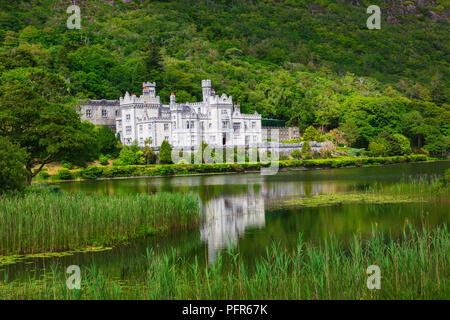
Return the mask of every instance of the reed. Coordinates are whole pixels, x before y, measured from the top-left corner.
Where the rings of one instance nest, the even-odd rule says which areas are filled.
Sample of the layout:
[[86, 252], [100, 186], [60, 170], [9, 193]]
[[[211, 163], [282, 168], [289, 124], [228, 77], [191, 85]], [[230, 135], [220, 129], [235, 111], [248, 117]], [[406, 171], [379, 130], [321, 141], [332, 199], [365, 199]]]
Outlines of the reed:
[[361, 190], [357, 187], [346, 193], [339, 193], [321, 194], [282, 201], [272, 204], [275, 207], [279, 206], [284, 207], [310, 207], [329, 206], [354, 203], [371, 203], [375, 204], [390, 203], [438, 202], [443, 203], [448, 203], [450, 198], [450, 190], [449, 185], [442, 182], [442, 178], [437, 177], [424, 177], [403, 179], [402, 181], [389, 185], [376, 183], [365, 189]]
[[[36, 279], [32, 277], [27, 281], [0, 282], [0, 296], [5, 299], [266, 299], [449, 299], [449, 273], [449, 238], [447, 226], [443, 225], [430, 231], [405, 228], [401, 239], [395, 239], [380, 232], [374, 232], [369, 240], [362, 240], [357, 234], [349, 246], [344, 248], [335, 238], [331, 238], [320, 246], [305, 243], [299, 234], [296, 250], [288, 250], [275, 243], [267, 249], [266, 255], [257, 260], [254, 266], [247, 266], [236, 250], [232, 249], [218, 256], [217, 262], [212, 265], [200, 265], [197, 259], [187, 261], [177, 256], [175, 251], [157, 255], [151, 250], [147, 250], [147, 265], [145, 275], [142, 279], [133, 281], [115, 281], [93, 266], [83, 268], [81, 290], [66, 290], [65, 285], [65, 276], [52, 271], [47, 277]], [[371, 290], [366, 287], [367, 277], [366, 270], [369, 265], [378, 265], [381, 270], [381, 290]]]
[[55, 194], [48, 192], [33, 192], [19, 195], [8, 195], [0, 196], [0, 254], [4, 255], [60, 251], [84, 248], [91, 246], [109, 246], [135, 238], [146, 236], [157, 232], [194, 226], [199, 222], [199, 210], [198, 199], [191, 194], [160, 193], [149, 195], [140, 194], [120, 196], [89, 195], [80, 193], [66, 194]]

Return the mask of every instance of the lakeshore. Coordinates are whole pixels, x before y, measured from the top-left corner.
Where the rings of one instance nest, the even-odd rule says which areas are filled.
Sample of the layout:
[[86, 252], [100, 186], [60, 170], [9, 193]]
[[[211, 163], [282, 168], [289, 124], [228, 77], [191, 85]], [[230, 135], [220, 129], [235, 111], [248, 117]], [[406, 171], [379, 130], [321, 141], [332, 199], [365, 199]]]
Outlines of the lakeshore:
[[430, 158], [424, 155], [412, 155], [408, 156], [380, 157], [344, 157], [332, 159], [287, 160], [272, 162], [221, 163], [185, 164], [151, 165], [106, 166], [90, 166], [86, 168], [70, 170], [63, 178], [57, 174], [49, 175], [45, 179], [37, 178], [32, 182], [51, 182], [101, 180], [118, 179], [129, 179], [153, 177], [205, 175], [224, 174], [249, 173], [260, 172], [262, 168], [266, 168], [271, 167], [278, 171], [303, 170], [351, 167], [361, 167], [387, 165], [402, 163], [415, 162], [436, 161], [436, 158]]

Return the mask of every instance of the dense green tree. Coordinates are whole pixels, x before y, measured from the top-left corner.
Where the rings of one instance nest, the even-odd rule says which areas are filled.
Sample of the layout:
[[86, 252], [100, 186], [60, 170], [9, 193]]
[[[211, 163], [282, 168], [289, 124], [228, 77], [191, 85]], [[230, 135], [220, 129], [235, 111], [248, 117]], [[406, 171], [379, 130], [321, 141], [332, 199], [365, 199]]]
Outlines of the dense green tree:
[[408, 113], [403, 114], [401, 118], [402, 127], [402, 131], [417, 147], [422, 147], [424, 138], [428, 130], [428, 128], [421, 114], [417, 111], [413, 111]]
[[441, 156], [445, 156], [449, 151], [450, 147], [450, 138], [441, 134], [428, 134], [426, 138], [426, 143], [423, 147], [430, 152], [430, 154]]
[[411, 153], [411, 149], [410, 142], [406, 137], [400, 134], [394, 134], [393, 137], [397, 141], [400, 146], [400, 154], [402, 155], [409, 154]]
[[159, 152], [159, 163], [162, 164], [171, 164], [172, 162], [172, 148], [169, 143], [165, 140], [164, 140], [161, 145]]
[[96, 128], [98, 147], [99, 152], [102, 154], [109, 154], [115, 157], [117, 156], [119, 150], [118, 149], [118, 145], [119, 141], [116, 136], [114, 132], [109, 128], [105, 126], [101, 126]]
[[306, 141], [319, 141], [320, 137], [320, 134], [318, 130], [312, 126], [309, 126], [305, 131], [303, 135], [303, 140]]
[[359, 136], [359, 132], [358, 128], [355, 123], [352, 119], [348, 118], [343, 124], [340, 129], [343, 133], [343, 137], [350, 147], [351, 146], [357, 141], [357, 140]]
[[80, 163], [91, 159], [96, 156], [95, 139], [91, 124], [81, 122], [78, 113], [72, 108], [56, 101], [58, 97], [47, 98], [50, 92], [56, 92], [61, 88], [43, 87], [44, 84], [51, 85], [47, 78], [41, 78], [42, 74], [37, 74], [30, 73], [26, 80], [20, 81], [15, 80], [4, 82], [0, 87], [0, 135], [8, 137], [10, 141], [24, 149], [28, 184], [31, 183], [31, 179], [37, 175], [46, 164], [68, 158], [75, 163]]
[[12, 143], [5, 137], [0, 136], [0, 193], [5, 191], [16, 190], [20, 190], [24, 188], [26, 180], [27, 173], [25, 169], [25, 163], [26, 155], [25, 150], [21, 149], [16, 145]]

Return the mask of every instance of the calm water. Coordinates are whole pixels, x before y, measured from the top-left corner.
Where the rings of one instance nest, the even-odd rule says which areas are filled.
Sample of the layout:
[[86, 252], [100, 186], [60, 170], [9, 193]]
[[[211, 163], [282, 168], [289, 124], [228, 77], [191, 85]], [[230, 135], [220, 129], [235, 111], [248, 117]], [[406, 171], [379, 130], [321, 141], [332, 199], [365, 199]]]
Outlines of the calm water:
[[154, 238], [141, 240], [105, 252], [77, 254], [72, 256], [57, 258], [35, 259], [0, 268], [0, 279], [7, 269], [9, 279], [16, 279], [33, 272], [40, 273], [56, 263], [63, 267], [73, 264], [88, 265], [95, 263], [99, 269], [119, 279], [139, 277], [143, 273], [146, 249], [151, 248], [156, 252], [175, 249], [178, 254], [191, 260], [197, 255], [201, 263], [214, 263], [218, 252], [230, 246], [237, 247], [241, 256], [250, 264], [258, 257], [265, 254], [265, 248], [275, 240], [285, 247], [294, 248], [300, 231], [305, 240], [319, 244], [332, 234], [345, 244], [355, 232], [367, 237], [374, 227], [397, 236], [406, 224], [434, 226], [449, 222], [448, 207], [444, 204], [431, 203], [411, 204], [356, 204], [317, 208], [292, 209], [280, 207], [280, 200], [330, 193], [344, 193], [363, 189], [375, 184], [387, 185], [396, 183], [410, 177], [422, 177], [429, 178], [442, 175], [450, 166], [450, 160], [430, 163], [403, 164], [382, 167], [355, 168], [281, 172], [274, 176], [262, 176], [258, 174], [244, 174], [136, 179], [63, 183], [59, 185], [63, 192], [84, 192], [110, 194], [170, 192], [188, 192], [198, 195], [201, 205], [201, 213], [206, 219], [198, 229]]

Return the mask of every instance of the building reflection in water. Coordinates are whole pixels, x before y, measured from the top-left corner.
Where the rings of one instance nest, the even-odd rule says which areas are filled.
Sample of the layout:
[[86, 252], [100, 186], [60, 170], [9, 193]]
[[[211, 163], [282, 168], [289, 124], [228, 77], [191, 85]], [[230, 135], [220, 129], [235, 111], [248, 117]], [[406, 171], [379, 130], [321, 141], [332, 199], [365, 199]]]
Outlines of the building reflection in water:
[[334, 193], [338, 191], [343, 191], [340, 185], [332, 183], [327, 184], [319, 183], [305, 183], [301, 181], [290, 181], [273, 183], [262, 181], [260, 183], [243, 185], [234, 185], [231, 192], [224, 193], [215, 196], [211, 199], [202, 201], [202, 212], [205, 218], [200, 230], [202, 242], [207, 244], [208, 250], [208, 261], [213, 264], [216, 260], [218, 251], [224, 249], [237, 245], [239, 238], [244, 236], [246, 229], [253, 228], [263, 228], [265, 225], [265, 210], [284, 199], [295, 198], [327, 193]]
[[252, 185], [248, 185], [248, 193], [239, 195], [234, 195], [217, 197], [210, 200], [202, 205], [202, 211], [205, 217], [205, 221], [200, 230], [202, 242], [207, 243], [208, 251], [208, 260], [211, 264], [216, 261], [218, 251], [226, 248], [232, 245], [236, 245], [239, 237], [244, 235], [246, 229], [252, 227], [262, 228], [265, 224], [264, 198], [260, 193], [256, 195]]

